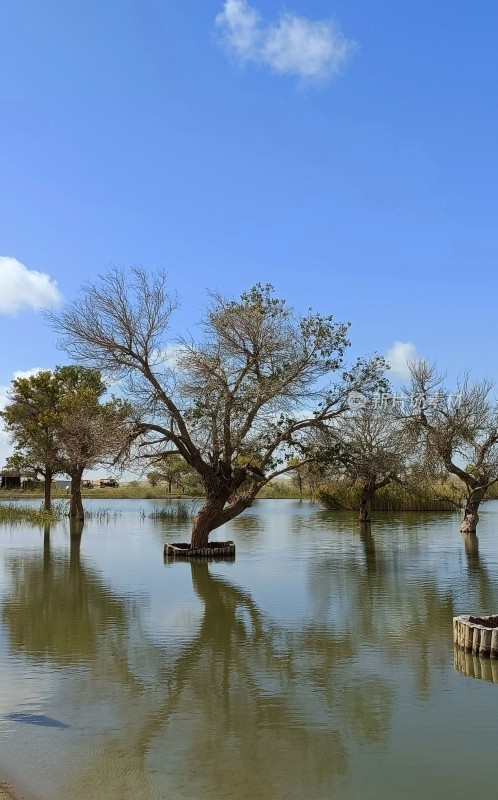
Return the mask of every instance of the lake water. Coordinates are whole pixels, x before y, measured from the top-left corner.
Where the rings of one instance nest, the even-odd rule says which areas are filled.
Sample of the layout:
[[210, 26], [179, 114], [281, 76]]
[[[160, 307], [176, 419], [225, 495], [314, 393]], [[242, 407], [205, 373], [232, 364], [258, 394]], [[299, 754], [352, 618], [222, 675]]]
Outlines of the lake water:
[[483, 505], [478, 541], [461, 538], [458, 517], [439, 515], [378, 516], [369, 532], [361, 532], [353, 514], [326, 512], [307, 502], [262, 500], [223, 530], [237, 545], [235, 563], [163, 563], [164, 542], [189, 539], [188, 524], [152, 521], [146, 514], [161, 501], [104, 501], [108, 519], [87, 521], [81, 541], [70, 539], [67, 522], [54, 526], [49, 534], [24, 526], [0, 527], [0, 770], [39, 800], [261, 800], [416, 800], [465, 799], [476, 794], [493, 798], [497, 780], [498, 685], [461, 674], [454, 666], [451, 617], [459, 613], [498, 613], [498, 502]]

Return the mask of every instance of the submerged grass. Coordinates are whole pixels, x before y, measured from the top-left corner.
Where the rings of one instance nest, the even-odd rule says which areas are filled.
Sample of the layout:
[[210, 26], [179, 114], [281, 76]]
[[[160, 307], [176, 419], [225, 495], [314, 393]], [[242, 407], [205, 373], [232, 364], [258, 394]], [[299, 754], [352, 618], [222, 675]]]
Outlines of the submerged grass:
[[67, 503], [62, 502], [58, 503], [54, 503], [50, 512], [46, 511], [42, 504], [39, 508], [16, 503], [0, 503], [0, 523], [26, 523], [36, 525], [44, 525], [59, 521], [67, 515]]
[[[52, 503], [52, 508], [50, 512], [46, 511], [43, 504], [39, 507], [25, 505], [21, 503], [0, 503], [0, 523], [16, 524], [26, 523], [34, 525], [46, 525], [58, 522], [68, 517], [69, 503], [62, 501]], [[108, 522], [121, 516], [121, 511], [102, 508], [98, 509], [85, 509], [85, 520], [95, 520], [102, 523]]]
[[[448, 498], [436, 496], [440, 493], [432, 487], [422, 487], [415, 491], [396, 485], [389, 485], [377, 491], [372, 502], [372, 511], [383, 512], [453, 512], [462, 505], [463, 499], [455, 494]], [[360, 501], [360, 488], [355, 486], [351, 487], [342, 482], [338, 481], [321, 490], [318, 496], [321, 503], [330, 510], [358, 510]]]
[[105, 508], [89, 509], [84, 507], [85, 520], [94, 520], [100, 522], [108, 522], [116, 519], [122, 516], [122, 510], [107, 509]]
[[[156, 521], [164, 520], [171, 521], [187, 521], [193, 518], [198, 509], [198, 504], [194, 501], [186, 501], [180, 500], [178, 501], [169, 501], [163, 506], [154, 506], [153, 509], [147, 516]], [[145, 512], [142, 513], [145, 517]]]

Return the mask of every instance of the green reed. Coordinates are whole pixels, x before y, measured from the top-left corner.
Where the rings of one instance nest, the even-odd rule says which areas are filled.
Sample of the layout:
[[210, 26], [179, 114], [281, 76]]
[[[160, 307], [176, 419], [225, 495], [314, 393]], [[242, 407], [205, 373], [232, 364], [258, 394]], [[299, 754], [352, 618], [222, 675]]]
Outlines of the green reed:
[[[398, 512], [402, 511], [419, 512], [453, 512], [461, 506], [463, 502], [462, 498], [452, 492], [450, 497], [438, 496], [439, 492], [430, 486], [424, 486], [413, 490], [397, 485], [389, 485], [377, 491], [372, 501], [372, 511], [383, 512]], [[360, 487], [348, 485], [340, 481], [336, 481], [320, 491], [318, 497], [321, 503], [330, 510], [358, 510], [360, 502]]]

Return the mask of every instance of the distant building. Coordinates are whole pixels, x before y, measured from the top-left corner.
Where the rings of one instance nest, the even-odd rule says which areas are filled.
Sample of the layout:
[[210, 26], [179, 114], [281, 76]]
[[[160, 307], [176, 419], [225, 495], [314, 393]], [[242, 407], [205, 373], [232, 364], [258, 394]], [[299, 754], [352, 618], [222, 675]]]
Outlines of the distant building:
[[41, 486], [43, 482], [38, 479], [36, 473], [31, 470], [22, 471], [16, 470], [9, 470], [5, 469], [0, 472], [0, 489], [11, 490], [29, 491]]

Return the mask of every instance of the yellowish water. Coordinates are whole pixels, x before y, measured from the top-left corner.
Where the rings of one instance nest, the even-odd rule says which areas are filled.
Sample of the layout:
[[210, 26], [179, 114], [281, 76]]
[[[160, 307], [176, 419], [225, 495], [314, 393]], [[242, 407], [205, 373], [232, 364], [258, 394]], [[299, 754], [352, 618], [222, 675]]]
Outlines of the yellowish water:
[[64, 523], [47, 532], [20, 527], [0, 528], [0, 767], [13, 773], [41, 800], [169, 800], [255, 800], [261, 798], [296, 800], [379, 800], [462, 799], [475, 792], [494, 796], [498, 689], [492, 682], [472, 679], [454, 667], [451, 618], [458, 613], [498, 613], [498, 502], [484, 506], [478, 540], [461, 539], [456, 516], [407, 515], [378, 519], [363, 532], [352, 515], [325, 512], [308, 502], [263, 500], [225, 530], [238, 546], [235, 563], [163, 564], [163, 542], [189, 538], [185, 525], [154, 522], [140, 513], [147, 501], [105, 501], [112, 512], [105, 521], [87, 523], [81, 541], [70, 538]]

